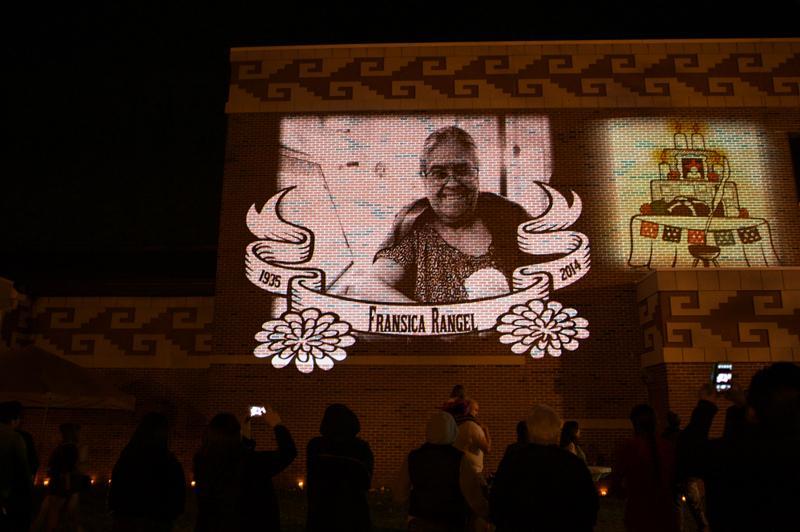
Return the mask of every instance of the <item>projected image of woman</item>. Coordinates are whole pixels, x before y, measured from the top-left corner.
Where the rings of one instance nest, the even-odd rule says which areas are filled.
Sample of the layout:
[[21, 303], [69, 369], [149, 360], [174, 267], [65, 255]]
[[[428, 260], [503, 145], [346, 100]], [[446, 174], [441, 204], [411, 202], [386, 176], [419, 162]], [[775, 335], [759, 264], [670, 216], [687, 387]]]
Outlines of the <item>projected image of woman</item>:
[[479, 190], [480, 166], [474, 141], [468, 133], [457, 127], [451, 126], [437, 130], [425, 140], [420, 161], [420, 172], [426, 196], [403, 208], [395, 219], [393, 230], [374, 257], [370, 278], [360, 290], [365, 298], [376, 301], [397, 302], [445, 303], [502, 295], [511, 291], [511, 279], [514, 269], [532, 261], [518, 249], [516, 239], [517, 225], [531, 218], [521, 206], [500, 196]]

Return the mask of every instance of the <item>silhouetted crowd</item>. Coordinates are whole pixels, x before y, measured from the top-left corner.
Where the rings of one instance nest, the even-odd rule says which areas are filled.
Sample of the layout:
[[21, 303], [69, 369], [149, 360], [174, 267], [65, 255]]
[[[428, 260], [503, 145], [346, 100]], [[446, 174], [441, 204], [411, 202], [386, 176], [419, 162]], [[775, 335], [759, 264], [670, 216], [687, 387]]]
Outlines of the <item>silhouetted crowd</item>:
[[[632, 532], [680, 532], [685, 509], [699, 531], [800, 531], [800, 366], [778, 362], [757, 372], [746, 392], [736, 387], [722, 395], [705, 385], [687, 426], [681, 431], [678, 416], [670, 414], [665, 431], [658, 435], [655, 411], [648, 405], [637, 405], [631, 410], [632, 436], [620, 446], [607, 483], [611, 494], [625, 498], [625, 528]], [[392, 487], [393, 497], [408, 508], [407, 529], [415, 532], [530, 531], [590, 531], [595, 528], [599, 505], [598, 489], [580, 444], [580, 428], [576, 422], [563, 422], [552, 408], [537, 404], [517, 426], [517, 441], [507, 448], [494, 475], [484, 472], [484, 455], [493, 451], [490, 433], [478, 416], [478, 402], [466, 396], [463, 386], [455, 386], [450, 398], [428, 418], [423, 445], [408, 453]], [[220, 413], [212, 418], [193, 462], [198, 532], [280, 530], [280, 504], [271, 479], [294, 461], [298, 452], [291, 434], [277, 413], [267, 408], [259, 417], [273, 430], [277, 450], [258, 451], [250, 428], [255, 418], [247, 415], [242, 423], [231, 413]], [[80, 495], [88, 488], [89, 478], [82, 472], [87, 452], [80, 442], [78, 425], [61, 425], [62, 442], [48, 460], [46, 496], [36, 514], [33, 502], [33, 479], [40, 466], [31, 436], [20, 429], [21, 404], [0, 403], [0, 530], [80, 530]], [[367, 531], [372, 528], [368, 496], [375, 462], [369, 444], [358, 437], [361, 428], [357, 415], [344, 404], [332, 404], [325, 411], [318, 436], [308, 442], [306, 458], [307, 531]], [[169, 424], [165, 416], [153, 412], [142, 419], [113, 469], [108, 500], [116, 531], [170, 531], [184, 510], [187, 487], [182, 467], [168, 447]], [[727, 406], [723, 436], [709, 439], [710, 428], [721, 403]]]

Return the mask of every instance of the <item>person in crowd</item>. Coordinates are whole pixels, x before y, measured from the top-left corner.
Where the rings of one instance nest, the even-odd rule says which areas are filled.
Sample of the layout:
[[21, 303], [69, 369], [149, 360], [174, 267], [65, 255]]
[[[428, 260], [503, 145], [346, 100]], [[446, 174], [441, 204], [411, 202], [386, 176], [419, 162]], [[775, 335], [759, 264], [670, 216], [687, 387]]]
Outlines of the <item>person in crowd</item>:
[[467, 399], [466, 401], [464, 414], [455, 416], [454, 417], [458, 426], [458, 434], [453, 446], [462, 451], [463, 451], [477, 473], [482, 473], [484, 466], [484, 454], [491, 452], [491, 439], [489, 433], [488, 428], [479, 422], [477, 417], [479, 410], [478, 402], [473, 399]]
[[13, 403], [0, 403], [0, 530], [7, 530], [13, 532], [27, 532], [31, 523], [33, 485], [27, 453], [25, 439], [14, 429], [19, 425], [20, 417], [20, 411]]
[[401, 209], [397, 216], [391, 233], [375, 255], [371, 271], [360, 285], [360, 297], [375, 301], [398, 302], [443, 303], [503, 295], [512, 291], [514, 269], [532, 263], [531, 258], [520, 250], [517, 241], [517, 226], [531, 218], [522, 206], [498, 195], [480, 190], [478, 149], [471, 135], [459, 127], [449, 126], [434, 131], [425, 139], [420, 159], [420, 175], [426, 196]]
[[498, 532], [569, 531], [573, 532], [592, 531], [598, 511], [598, 495], [588, 468], [577, 456], [558, 447], [562, 422], [558, 415], [547, 405], [536, 405], [527, 420], [530, 443], [512, 450], [503, 457], [496, 473], [490, 494], [490, 516]]
[[462, 416], [466, 414], [467, 406], [467, 399], [465, 387], [461, 383], [454, 386], [448, 399], [441, 408], [443, 410], [454, 416]]
[[[695, 477], [687, 477], [682, 470], [680, 457], [678, 460], [676, 485], [674, 491], [674, 501], [679, 510], [681, 528], [683, 529], [685, 511], [687, 510], [694, 521], [697, 532], [702, 532], [708, 529], [708, 523], [705, 514], [704, 486], [702, 480]], [[677, 446], [680, 434], [681, 419], [676, 412], [668, 411], [666, 419], [666, 427], [662, 433], [661, 437], [672, 445]]]
[[667, 441], [656, 436], [656, 416], [654, 411], [649, 405], [639, 404], [632, 409], [630, 417], [634, 432], [633, 437], [625, 441], [618, 449], [615, 465], [609, 479], [612, 493], [626, 497], [625, 519], [626, 530], [630, 532], [677, 532], [679, 528], [679, 512], [674, 503], [674, 490], [676, 479], [676, 465], [675, 448]]
[[357, 436], [360, 431], [360, 423], [355, 413], [343, 404], [331, 404], [325, 411], [320, 428], [320, 435], [309, 441], [307, 449], [307, 475], [306, 486], [308, 501], [307, 528], [309, 532], [340, 530], [358, 532], [371, 530], [371, 523], [367, 495], [371, 484], [374, 462], [373, 454], [368, 443]]
[[251, 438], [253, 417], [247, 416], [241, 426], [235, 415], [228, 413], [219, 413], [210, 421], [202, 447], [194, 459], [194, 476], [198, 504], [196, 532], [276, 531], [280, 530], [280, 516], [278, 503], [271, 479], [291, 464], [297, 455], [295, 444], [289, 431], [283, 424], [279, 415], [270, 408], [261, 417], [273, 430], [278, 449], [269, 451], [256, 451], [256, 442]]
[[522, 448], [526, 446], [530, 443], [530, 439], [527, 426], [527, 422], [524, 420], [517, 422], [516, 429], [516, 438], [515, 442], [509, 445], [506, 449], [504, 455], [517, 449]]
[[70, 530], [81, 530], [80, 499], [80, 494], [88, 489], [90, 485], [90, 478], [82, 470], [87, 461], [88, 449], [85, 445], [80, 444], [80, 425], [73, 423], [64, 423], [59, 426], [62, 441], [54, 450], [49, 458], [47, 474], [50, 479], [47, 492], [34, 525], [35, 530], [43, 529], [48, 532], [58, 529], [64, 522]]
[[453, 417], [448, 412], [438, 411], [431, 416], [426, 426], [426, 442], [407, 456], [402, 466], [393, 490], [395, 501], [401, 504], [409, 503], [408, 529], [418, 532], [465, 532], [469, 524], [470, 517], [474, 515], [486, 519], [488, 515], [488, 502], [484, 495], [482, 481], [463, 452], [453, 446], [457, 433], [457, 426]]
[[566, 421], [563, 426], [561, 433], [559, 446], [577, 456], [585, 463], [587, 462], [586, 455], [579, 444], [580, 436], [580, 428], [577, 421]]
[[9, 401], [3, 408], [8, 408], [10, 413], [14, 419], [12, 426], [17, 433], [22, 437], [26, 445], [26, 451], [29, 468], [32, 478], [35, 478], [40, 465], [38, 456], [32, 435], [21, 428], [23, 421], [23, 408], [21, 403], [17, 401]]
[[800, 424], [800, 367], [793, 363], [779, 362], [760, 370], [753, 376], [746, 394], [736, 385], [725, 396], [733, 403], [727, 410], [725, 429], [722, 438], [709, 439], [709, 430], [718, 409], [719, 396], [712, 385], [705, 386], [700, 393], [700, 399], [679, 439], [679, 450], [683, 469], [689, 475], [701, 478], [705, 483], [708, 523], [711, 531], [750, 531], [759, 530], [777, 532], [796, 530], [800, 517]]
[[164, 532], [172, 530], [175, 521], [184, 511], [186, 484], [182, 467], [168, 447], [168, 437], [169, 427], [167, 417], [158, 413], [148, 413], [141, 421], [113, 469], [109, 497], [109, 507], [114, 515], [114, 531], [119, 532]]

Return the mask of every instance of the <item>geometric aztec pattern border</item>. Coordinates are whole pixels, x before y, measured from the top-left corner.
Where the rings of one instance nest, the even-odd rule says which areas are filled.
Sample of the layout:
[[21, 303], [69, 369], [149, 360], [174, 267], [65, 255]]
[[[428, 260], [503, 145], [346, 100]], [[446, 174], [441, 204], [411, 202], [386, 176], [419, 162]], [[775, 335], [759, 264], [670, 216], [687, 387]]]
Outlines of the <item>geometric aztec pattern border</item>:
[[181, 304], [170, 298], [142, 298], [146, 301], [123, 305], [112, 303], [88, 304], [81, 302], [79, 298], [63, 298], [63, 302], [42, 301], [37, 304], [27, 326], [32, 333], [34, 343], [63, 355], [85, 355], [103, 358], [125, 356], [148, 357], [202, 356], [211, 354], [212, 323], [213, 317], [213, 298], [185, 298]]
[[314, 49], [232, 49], [229, 112], [273, 112], [315, 110], [466, 108], [649, 106], [800, 106], [800, 40], [780, 40], [746, 43], [684, 43], [678, 42], [660, 45], [580, 44], [538, 47], [553, 53], [529, 53], [531, 46], [511, 44], [507, 46], [436, 47], [412, 46], [380, 49], [358, 48]]
[[718, 290], [706, 291], [678, 290], [657, 292], [639, 302], [640, 323], [645, 337], [645, 348], [649, 351], [664, 348], [800, 348], [800, 290]]

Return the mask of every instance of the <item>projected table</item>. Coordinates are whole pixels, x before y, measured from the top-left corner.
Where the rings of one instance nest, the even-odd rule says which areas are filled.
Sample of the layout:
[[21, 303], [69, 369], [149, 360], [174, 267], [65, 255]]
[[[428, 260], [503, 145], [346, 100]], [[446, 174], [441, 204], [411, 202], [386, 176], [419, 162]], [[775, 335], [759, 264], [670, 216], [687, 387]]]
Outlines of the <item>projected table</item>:
[[769, 224], [764, 218], [714, 218], [706, 232], [706, 217], [695, 217], [660, 215], [638, 215], [631, 218], [629, 266], [651, 268], [694, 267], [775, 266], [780, 264], [774, 249]]

